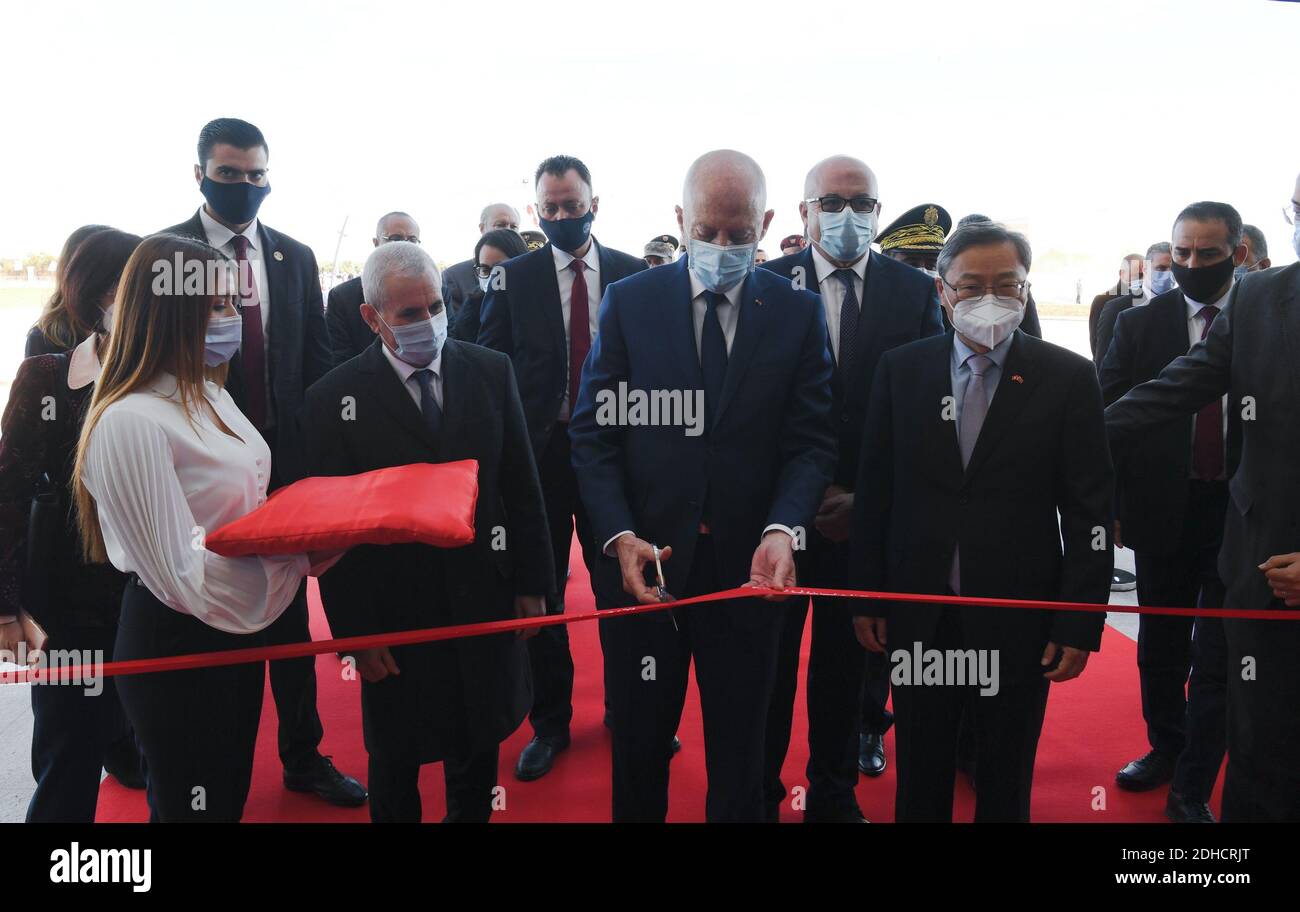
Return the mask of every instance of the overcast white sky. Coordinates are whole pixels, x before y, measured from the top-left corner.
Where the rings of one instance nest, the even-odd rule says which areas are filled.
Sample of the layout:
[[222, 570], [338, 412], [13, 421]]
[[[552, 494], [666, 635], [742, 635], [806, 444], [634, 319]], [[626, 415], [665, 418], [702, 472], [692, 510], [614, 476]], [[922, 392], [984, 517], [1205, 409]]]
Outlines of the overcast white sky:
[[470, 256], [480, 206], [499, 197], [521, 206], [531, 199], [531, 175], [539, 159], [560, 151], [586, 160], [602, 203], [594, 231], [609, 245], [635, 251], [655, 233], [676, 232], [673, 213], [685, 168], [700, 152], [725, 145], [751, 153], [766, 170], [775, 218], [766, 247], [799, 228], [797, 205], [806, 168], [829, 153], [846, 152], [867, 160], [880, 177], [884, 224], [915, 203], [938, 201], [956, 216], [977, 210], [1026, 227], [1038, 255], [1052, 250], [1093, 259], [1089, 282], [1110, 280], [1119, 256], [1165, 238], [1180, 206], [1197, 199], [1225, 199], [1266, 232], [1275, 264], [1295, 259], [1281, 211], [1300, 168], [1300, 4], [1262, 0], [1033, 0], [764, 3], [483, 2], [456, 4], [394, 2], [288, 4], [26, 3], [0, 12], [0, 83], [6, 90], [0, 160], [4, 180], [0, 257], [58, 248], [73, 226], [99, 221], [144, 234], [187, 218], [201, 201], [192, 177], [197, 129], [214, 116], [239, 116], [258, 124], [269, 138], [272, 192], [261, 212], [266, 223], [307, 242], [328, 262], [343, 218], [350, 218], [341, 257], [363, 259], [377, 215], [396, 207], [419, 218], [427, 248], [444, 263]]

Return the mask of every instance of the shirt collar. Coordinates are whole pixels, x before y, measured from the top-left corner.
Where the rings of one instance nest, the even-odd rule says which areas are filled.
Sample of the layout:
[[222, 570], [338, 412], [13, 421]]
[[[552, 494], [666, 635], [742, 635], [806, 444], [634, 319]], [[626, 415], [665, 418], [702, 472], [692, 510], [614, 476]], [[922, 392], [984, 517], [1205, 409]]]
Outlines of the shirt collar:
[[411, 365], [396, 356], [386, 343], [381, 340], [380, 343], [385, 356], [403, 384], [407, 383], [414, 373], [420, 370], [425, 369], [431, 370], [435, 376], [440, 377], [441, 350], [431, 363], [422, 368]]
[[[692, 297], [692, 301], [704, 294], [708, 290], [688, 266], [687, 271], [690, 278]], [[738, 304], [747, 278], [738, 282], [724, 293], [725, 298], [733, 305]]]
[[[219, 249], [224, 249], [231, 241], [235, 235], [233, 231], [210, 216], [206, 211], [206, 207], [200, 207], [199, 215], [209, 244]], [[260, 247], [260, 240], [258, 231], [259, 223], [256, 217], [241, 234], [249, 240], [249, 247], [255, 250]]]
[[[819, 286], [825, 283], [828, 278], [841, 267], [837, 267], [826, 258], [817, 247], [810, 242], [809, 248], [811, 251]], [[870, 257], [870, 249], [858, 261], [847, 267], [853, 271], [859, 279], [865, 280], [865, 273]]]
[[67, 382], [70, 390], [79, 390], [93, 383], [97, 380], [101, 370], [101, 365], [96, 352], [96, 345], [97, 335], [93, 333], [73, 349], [70, 358]]
[[[1203, 307], [1208, 305], [1195, 301], [1184, 292], [1184, 296], [1190, 317], [1195, 317]], [[1233, 285], [1230, 285], [1228, 291], [1211, 304], [1221, 310], [1224, 302], [1230, 293]], [[1232, 284], [1235, 285], [1235, 278]]]
[[[953, 359], [955, 368], [965, 364], [971, 356], [978, 354], [965, 343], [959, 334], [954, 331]], [[1014, 332], [986, 354], [1000, 370], [1003, 367], [1009, 351], [1014, 336]]]
[[[587, 272], [599, 273], [599, 265], [598, 244], [593, 237], [587, 252], [582, 258], [587, 266]], [[562, 273], [576, 257], [552, 244], [551, 247], [557, 271]]]

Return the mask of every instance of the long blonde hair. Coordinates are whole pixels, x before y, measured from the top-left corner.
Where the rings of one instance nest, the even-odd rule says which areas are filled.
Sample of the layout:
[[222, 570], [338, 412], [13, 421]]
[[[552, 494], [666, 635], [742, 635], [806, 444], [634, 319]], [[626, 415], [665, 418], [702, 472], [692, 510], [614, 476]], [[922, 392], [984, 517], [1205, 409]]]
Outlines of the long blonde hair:
[[200, 241], [178, 235], [160, 234], [144, 238], [127, 263], [115, 299], [113, 324], [101, 360], [102, 366], [81, 431], [72, 483], [79, 530], [86, 561], [103, 563], [108, 559], [94, 501], [83, 481], [88, 442], [107, 407], [136, 391], [147, 389], [164, 373], [175, 376], [180, 404], [192, 424], [199, 409], [211, 409], [202, 389], [206, 379], [224, 383], [227, 368], [210, 369], [205, 366], [205, 334], [215, 299], [228, 296], [202, 282], [194, 291], [183, 280], [192, 261], [197, 261], [204, 277], [215, 273], [208, 266], [214, 262], [226, 270], [231, 263], [221, 252]]

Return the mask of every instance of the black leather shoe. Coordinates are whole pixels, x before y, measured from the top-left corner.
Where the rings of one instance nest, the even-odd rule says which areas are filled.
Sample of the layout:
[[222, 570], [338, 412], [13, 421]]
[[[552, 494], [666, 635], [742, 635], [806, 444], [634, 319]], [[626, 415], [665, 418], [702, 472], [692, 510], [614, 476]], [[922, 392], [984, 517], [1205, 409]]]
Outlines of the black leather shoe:
[[884, 773], [887, 764], [885, 754], [882, 735], [871, 733], [861, 733], [859, 737], [859, 750], [858, 765], [861, 772], [868, 777], [877, 777]]
[[104, 769], [122, 785], [128, 789], [142, 790], [146, 788], [146, 782], [142, 771], [141, 754], [133, 736], [127, 736], [110, 745], [106, 750], [103, 759]]
[[682, 746], [679, 738], [675, 734], [672, 743], [672, 754], [675, 755], [681, 750]]
[[1190, 801], [1171, 789], [1168, 795], [1165, 810], [1166, 817], [1173, 823], [1217, 823], [1208, 803]]
[[297, 792], [313, 793], [329, 803], [341, 807], [351, 808], [360, 806], [366, 802], [368, 794], [366, 789], [357, 779], [339, 772], [329, 757], [319, 755], [307, 766], [300, 770], [285, 769], [283, 781], [286, 789]]
[[550, 771], [556, 755], [570, 746], [570, 737], [567, 733], [562, 735], [550, 736], [535, 736], [520, 753], [515, 770], [515, 776], [522, 781], [530, 781], [538, 779]]
[[1130, 762], [1116, 774], [1116, 784], [1127, 791], [1148, 791], [1171, 781], [1175, 772], [1176, 758], [1152, 750], [1142, 757]]

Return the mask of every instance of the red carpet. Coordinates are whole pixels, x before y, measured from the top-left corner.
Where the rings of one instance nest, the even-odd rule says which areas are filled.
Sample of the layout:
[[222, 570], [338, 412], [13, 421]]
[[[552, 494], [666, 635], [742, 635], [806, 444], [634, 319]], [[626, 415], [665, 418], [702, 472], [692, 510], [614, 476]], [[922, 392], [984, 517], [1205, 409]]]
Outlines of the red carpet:
[[[1145, 794], [1124, 793], [1114, 785], [1114, 772], [1147, 749], [1139, 697], [1134, 642], [1107, 627], [1101, 652], [1093, 656], [1082, 678], [1053, 687], [1037, 758], [1032, 814], [1036, 822], [1163, 822], [1164, 788]], [[494, 813], [494, 822], [608, 822], [610, 810], [609, 738], [602, 724], [603, 702], [600, 647], [595, 621], [569, 626], [576, 671], [572, 747], [560, 756], [551, 772], [540, 780], [524, 784], [513, 777], [513, 762], [532, 734], [527, 722], [502, 746], [500, 782], [505, 788], [505, 809]], [[283, 789], [275, 741], [276, 715], [268, 681], [253, 782], [243, 818], [251, 822], [368, 821], [368, 809], [343, 810]], [[367, 761], [361, 738], [358, 683], [342, 681], [338, 657], [330, 654], [317, 657], [318, 703], [325, 730], [322, 752], [332, 756], [338, 768], [365, 781]], [[693, 678], [679, 733], [684, 748], [673, 761], [669, 820], [681, 822], [703, 821], [706, 780], [698, 698]], [[101, 787], [97, 819], [102, 822], [144, 822], [148, 816], [143, 792], [127, 790], [109, 777]], [[880, 779], [860, 778], [857, 795], [866, 817], [875, 822], [892, 821], [894, 797], [893, 746], [891, 734], [885, 739], [890, 766]], [[805, 698], [801, 673], [792, 740], [782, 779], [789, 785], [803, 784], [807, 755]], [[421, 778], [425, 821], [439, 821], [444, 813], [441, 767], [436, 764], [423, 767]], [[593, 607], [586, 571], [575, 548], [568, 592], [570, 610], [586, 612]], [[957, 785], [956, 820], [972, 819], [975, 795], [963, 780]], [[330, 635], [313, 584], [311, 588], [312, 636], [319, 639]], [[801, 818], [786, 802], [782, 812], [783, 822]], [[1217, 787], [1211, 806], [1219, 812], [1220, 791]], [[805, 632], [802, 660], [806, 663], [809, 638]]]

